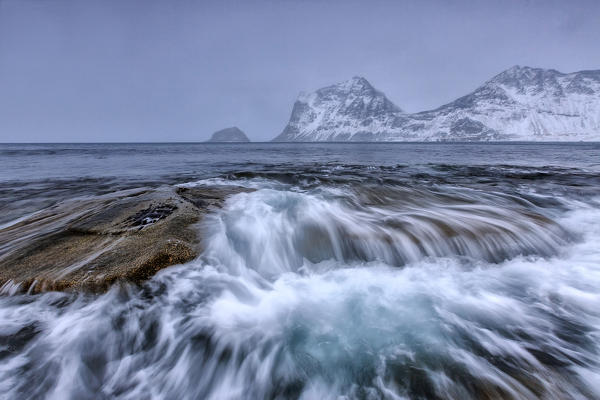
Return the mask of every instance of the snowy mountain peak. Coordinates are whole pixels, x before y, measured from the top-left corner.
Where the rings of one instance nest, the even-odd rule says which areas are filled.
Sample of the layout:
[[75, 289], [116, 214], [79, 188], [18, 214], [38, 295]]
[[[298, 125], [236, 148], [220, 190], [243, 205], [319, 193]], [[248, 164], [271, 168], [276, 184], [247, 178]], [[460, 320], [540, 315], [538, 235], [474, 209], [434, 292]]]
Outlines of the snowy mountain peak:
[[359, 140], [391, 141], [504, 140], [540, 140], [553, 141], [600, 140], [600, 71], [583, 71], [567, 74], [551, 69], [534, 68], [516, 65], [495, 76], [471, 93], [436, 109], [412, 114], [404, 113], [382, 93], [378, 91], [364, 78], [356, 76], [346, 81], [320, 89], [312, 93], [301, 95], [294, 105], [289, 123], [275, 141], [336, 141]]
[[279, 141], [294, 140], [317, 140], [372, 140], [372, 136], [386, 132], [395, 125], [399, 115], [403, 112], [382, 93], [378, 91], [363, 77], [356, 76], [346, 81], [319, 89], [311, 93], [302, 93], [295, 102], [289, 122], [285, 129], [275, 140]]
[[333, 86], [337, 86], [341, 90], [349, 92], [357, 92], [370, 91], [374, 91], [373, 86], [364, 78], [359, 76], [355, 76], [350, 79]]
[[302, 92], [297, 100], [302, 101], [309, 102], [315, 99], [319, 99], [324, 100], [337, 98], [345, 101], [349, 99], [361, 98], [365, 103], [375, 98], [385, 98], [385, 95], [379, 92], [364, 78], [359, 76], [355, 76], [345, 81], [325, 87], [311, 93]]
[[516, 65], [508, 69], [495, 76], [492, 80], [500, 81], [509, 80], [521, 80], [526, 81], [533, 80], [545, 77], [550, 77], [563, 74], [553, 69], [548, 69], [536, 68], [525, 66]]
[[538, 92], [551, 89], [555, 95], [561, 95], [560, 84], [559, 79], [566, 75], [553, 69], [548, 69], [514, 66], [491, 79], [487, 84], [493, 84], [504, 85], [510, 88], [514, 88], [523, 92], [530, 88], [531, 91]]

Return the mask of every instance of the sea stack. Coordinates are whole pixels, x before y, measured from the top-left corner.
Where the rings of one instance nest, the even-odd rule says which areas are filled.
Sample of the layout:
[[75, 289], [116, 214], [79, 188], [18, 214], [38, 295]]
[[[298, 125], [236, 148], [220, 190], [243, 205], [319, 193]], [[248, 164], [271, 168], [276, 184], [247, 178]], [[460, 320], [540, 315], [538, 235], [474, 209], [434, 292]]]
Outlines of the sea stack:
[[244, 132], [237, 127], [230, 127], [214, 132], [208, 142], [250, 142], [250, 141]]

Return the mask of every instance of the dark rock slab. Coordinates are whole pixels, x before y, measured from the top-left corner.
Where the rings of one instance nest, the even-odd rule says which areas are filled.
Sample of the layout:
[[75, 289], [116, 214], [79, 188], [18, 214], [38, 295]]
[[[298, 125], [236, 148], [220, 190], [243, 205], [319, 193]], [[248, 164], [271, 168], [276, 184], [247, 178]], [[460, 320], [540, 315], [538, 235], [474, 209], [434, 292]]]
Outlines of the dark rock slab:
[[205, 214], [221, 206], [226, 197], [248, 189], [233, 187], [180, 188], [169, 188], [130, 190], [97, 197], [76, 199], [61, 203], [41, 211], [17, 223], [0, 230], [0, 292], [39, 292], [53, 290], [84, 290], [96, 292], [103, 292], [114, 283], [120, 281], [139, 283], [149, 278], [162, 268], [192, 260], [202, 251], [197, 224]]

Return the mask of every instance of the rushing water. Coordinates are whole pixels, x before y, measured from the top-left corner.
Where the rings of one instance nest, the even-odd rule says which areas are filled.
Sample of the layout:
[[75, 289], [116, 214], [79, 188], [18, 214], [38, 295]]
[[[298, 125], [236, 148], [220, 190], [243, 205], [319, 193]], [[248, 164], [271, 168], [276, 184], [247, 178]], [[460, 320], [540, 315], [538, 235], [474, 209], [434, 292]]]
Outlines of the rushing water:
[[600, 399], [600, 144], [491, 145], [457, 144], [340, 144], [166, 145], [13, 145], [1, 147], [3, 224], [66, 198], [95, 195], [119, 188], [163, 185], [243, 185], [257, 190], [231, 196], [222, 209], [205, 218], [200, 228], [206, 251], [193, 262], [165, 269], [141, 287], [119, 286], [103, 295], [56, 293], [33, 295], [13, 294], [7, 285], [0, 299], [0, 398], [247, 399]]

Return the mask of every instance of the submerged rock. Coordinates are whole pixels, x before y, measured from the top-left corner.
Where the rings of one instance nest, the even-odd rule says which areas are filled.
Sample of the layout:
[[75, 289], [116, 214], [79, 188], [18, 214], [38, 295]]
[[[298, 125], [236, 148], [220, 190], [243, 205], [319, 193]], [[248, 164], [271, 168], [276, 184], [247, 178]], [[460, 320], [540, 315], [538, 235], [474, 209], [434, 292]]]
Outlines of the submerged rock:
[[92, 198], [67, 201], [36, 213], [0, 231], [0, 286], [4, 288], [3, 292], [28, 291], [33, 293], [52, 290], [82, 289], [97, 292], [105, 291], [112, 284], [119, 281], [138, 283], [149, 278], [162, 268], [194, 259], [201, 252], [201, 241], [195, 226], [209, 210], [220, 206], [227, 196], [247, 189], [234, 187], [182, 188], [166, 188], [130, 190]]
[[251, 142], [243, 131], [236, 127], [230, 127], [214, 132], [208, 142]]

